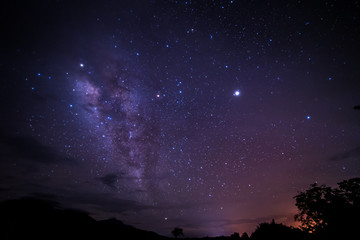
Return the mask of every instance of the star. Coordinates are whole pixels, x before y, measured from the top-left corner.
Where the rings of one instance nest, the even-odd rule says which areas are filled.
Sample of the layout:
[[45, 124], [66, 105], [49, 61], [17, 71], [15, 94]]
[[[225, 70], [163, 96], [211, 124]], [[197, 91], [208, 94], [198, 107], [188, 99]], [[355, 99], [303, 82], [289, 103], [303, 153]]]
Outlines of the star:
[[240, 90], [235, 90], [233, 94], [233, 96], [240, 96], [241, 94]]

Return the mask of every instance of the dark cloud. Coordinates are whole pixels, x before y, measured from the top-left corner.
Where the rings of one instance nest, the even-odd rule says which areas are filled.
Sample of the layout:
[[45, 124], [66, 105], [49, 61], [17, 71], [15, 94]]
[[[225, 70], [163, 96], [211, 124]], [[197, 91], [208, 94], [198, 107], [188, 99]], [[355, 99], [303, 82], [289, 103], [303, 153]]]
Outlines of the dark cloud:
[[113, 189], [116, 189], [115, 183], [117, 182], [119, 178], [117, 174], [111, 173], [113, 174], [109, 174], [102, 176], [104, 177], [96, 178], [99, 180], [104, 184], [108, 186]]
[[91, 114], [94, 114], [95, 113], [94, 108], [98, 108], [98, 106], [91, 103], [85, 103], [87, 104], [83, 104], [82, 107], [83, 109]]
[[360, 160], [360, 146], [355, 148], [340, 154], [336, 155], [329, 159], [332, 161], [339, 161], [344, 160], [355, 159]]
[[8, 188], [0, 187], [0, 192], [6, 192], [10, 191], [10, 188]]
[[63, 163], [68, 164], [74, 164], [79, 163], [74, 159], [64, 155], [59, 152], [53, 148], [49, 146], [44, 145], [35, 139], [35, 138], [23, 136], [15, 136], [0, 134], [0, 144], [1, 142], [0, 148], [5, 147], [4, 152], [8, 154], [4, 157], [13, 158], [17, 158], [29, 160], [37, 163], [44, 164], [59, 164]]
[[41, 103], [45, 103], [49, 100], [48, 99], [38, 94], [33, 94], [32, 97], [33, 99]]
[[104, 212], [123, 214], [123, 213], [128, 212], [134, 211], [136, 212], [149, 209], [152, 209], [153, 207], [147, 205], [141, 204], [139, 202], [132, 200], [117, 198], [112, 195], [108, 194], [99, 194], [93, 195], [91, 194], [92, 199], [87, 200], [85, 199], [83, 200], [92, 205], [95, 208]]
[[[155, 207], [137, 202], [138, 201], [116, 197], [116, 193], [106, 192], [108, 193], [99, 193], [86, 190], [82, 190], [84, 186], [80, 188], [74, 186], [64, 186], [48, 185], [44, 183], [42, 184], [25, 184], [25, 188], [29, 191], [25, 194], [23, 190], [19, 194], [19, 189], [10, 189], [0, 188], [0, 192], [6, 192], [14, 198], [24, 197], [28, 197], [46, 200], [47, 201], [55, 201], [65, 208], [84, 210], [92, 214], [104, 213], [117, 214], [126, 214], [126, 212], [136, 212], [148, 209], [152, 209]], [[5, 198], [0, 198], [0, 201], [5, 200]]]
[[[117, 188], [116, 183], [120, 183], [122, 181], [130, 181], [139, 180], [139, 178], [132, 176], [127, 173], [123, 172], [119, 172], [115, 173], [110, 173], [103, 175], [105, 176], [94, 178], [98, 181], [114, 190], [118, 189]], [[146, 192], [146, 191], [139, 189], [133, 189], [134, 192]], [[141, 178], [145, 180], [147, 178]]]
[[36, 198], [45, 199], [51, 200], [55, 200], [59, 197], [57, 195], [48, 193], [39, 192], [35, 192], [31, 194], [30, 195]]
[[109, 193], [97, 193], [86, 191], [78, 191], [75, 189], [70, 190], [68, 189], [58, 189], [56, 194], [52, 193], [45, 193], [45, 195], [48, 195], [65, 205], [70, 205], [70, 207], [80, 208], [84, 208], [88, 209], [90, 213], [99, 212], [106, 212], [114, 214], [123, 214], [126, 212], [136, 211], [140, 211], [153, 208], [152, 206], [145, 205], [138, 202], [134, 200], [124, 199], [116, 197], [115, 194]]

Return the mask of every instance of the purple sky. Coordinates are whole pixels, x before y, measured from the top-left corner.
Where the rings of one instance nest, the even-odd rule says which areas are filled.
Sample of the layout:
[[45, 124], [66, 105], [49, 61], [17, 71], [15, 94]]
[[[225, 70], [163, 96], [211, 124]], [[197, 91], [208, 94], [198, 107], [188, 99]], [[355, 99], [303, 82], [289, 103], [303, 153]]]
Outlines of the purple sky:
[[293, 218], [297, 211], [293, 197], [314, 182], [331, 185], [360, 174], [360, 112], [352, 108], [360, 103], [360, 3], [356, 1], [145, 1], [60, 1], [6, 1], [1, 10], [1, 22], [3, 26], [0, 68], [1, 72], [0, 179], [0, 200], [31, 196], [54, 199], [64, 205], [85, 210], [98, 219], [115, 217], [130, 225], [168, 235], [174, 227], [182, 227], [186, 236], [215, 236], [247, 231], [251, 235], [258, 223], [273, 220], [295, 226]]

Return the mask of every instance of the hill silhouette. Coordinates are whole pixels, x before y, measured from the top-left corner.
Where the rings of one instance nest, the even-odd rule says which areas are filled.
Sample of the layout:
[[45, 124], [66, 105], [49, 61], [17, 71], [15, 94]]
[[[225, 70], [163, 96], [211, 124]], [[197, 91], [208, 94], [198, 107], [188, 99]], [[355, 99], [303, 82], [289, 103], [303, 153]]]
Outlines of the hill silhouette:
[[[8, 240], [27, 239], [41, 240], [50, 239], [60, 240], [67, 239], [114, 239], [139, 240], [143, 239], [152, 240], [169, 240], [173, 238], [162, 236], [150, 231], [141, 230], [126, 224], [114, 218], [98, 221], [89, 216], [87, 212], [73, 209], [64, 209], [55, 201], [45, 200], [27, 197], [22, 199], [8, 200], [0, 203], [0, 239]], [[208, 237], [200, 238], [185, 238], [188, 240], [245, 240], [252, 239], [256, 240], [267, 239], [292, 239], [296, 240], [305, 239], [301, 230], [288, 227], [284, 225], [272, 223], [261, 223], [249, 239], [245, 232], [241, 237], [237, 232], [229, 236]]]
[[[22, 198], [14, 200], [8, 200], [0, 203], [0, 239], [10, 240], [15, 239], [34, 239], [38, 240], [55, 239], [125, 239], [169, 240], [174, 238], [162, 236], [153, 232], [141, 230], [126, 224], [114, 218], [98, 221], [89, 216], [86, 212], [73, 209], [64, 209], [56, 201], [44, 200], [33, 198]], [[337, 188], [324, 185], [311, 184], [310, 188], [294, 196], [299, 213], [294, 216], [301, 224], [299, 229], [276, 223], [273, 219], [272, 223], [260, 223], [250, 237], [245, 233], [241, 236], [236, 232], [230, 236], [223, 236], [210, 238], [206, 237], [201, 239], [228, 240], [281, 240], [285, 239], [300, 240], [351, 239], [360, 239], [358, 229], [360, 225], [360, 178], [353, 178], [339, 182]], [[173, 232], [174, 236], [179, 237], [183, 235], [182, 228], [175, 228]], [[202, 238], [185, 238], [189, 240]]]
[[141, 230], [131, 226], [127, 225], [116, 219], [111, 219], [98, 221], [89, 216], [86, 212], [72, 209], [65, 209], [55, 202], [32, 198], [20, 198], [22, 199], [8, 200], [0, 203], [0, 239], [8, 240], [17, 239], [32, 239], [36, 240], [49, 239], [134, 239], [165, 240], [169, 238], [157, 234], [153, 232]]

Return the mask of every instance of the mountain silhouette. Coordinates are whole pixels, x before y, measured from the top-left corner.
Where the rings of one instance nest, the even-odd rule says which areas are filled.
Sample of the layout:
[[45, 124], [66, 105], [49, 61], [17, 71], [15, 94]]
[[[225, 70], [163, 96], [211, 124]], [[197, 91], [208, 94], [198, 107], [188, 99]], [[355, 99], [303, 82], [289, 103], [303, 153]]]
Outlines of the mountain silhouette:
[[48, 239], [135, 239], [164, 240], [169, 238], [159, 235], [153, 232], [141, 230], [131, 226], [127, 225], [116, 219], [111, 219], [98, 221], [89, 216], [88, 213], [79, 210], [69, 209], [64, 209], [56, 202], [32, 198], [20, 198], [22, 199], [8, 200], [0, 203], [0, 239], [8, 240], [17, 239], [33, 239], [37, 240]]

